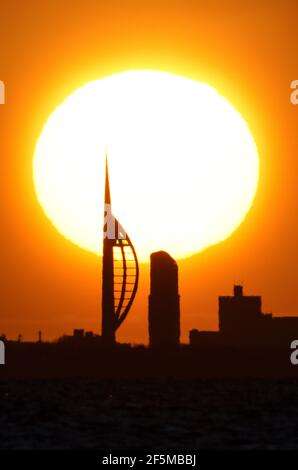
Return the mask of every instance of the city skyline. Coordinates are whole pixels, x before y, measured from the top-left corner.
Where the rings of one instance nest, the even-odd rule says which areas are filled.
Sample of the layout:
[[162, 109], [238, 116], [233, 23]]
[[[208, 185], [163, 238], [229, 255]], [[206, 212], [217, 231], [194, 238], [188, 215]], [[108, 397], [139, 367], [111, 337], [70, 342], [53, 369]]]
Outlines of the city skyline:
[[1, 311], [0, 316], [0, 438], [1, 461], [41, 468], [44, 458], [52, 467], [82, 463], [82, 467], [119, 464], [137, 468], [148, 465], [183, 464], [203, 470], [227, 465], [233, 470], [268, 463], [273, 468], [293, 468], [297, 447], [298, 400], [298, 317], [297, 280], [298, 199], [297, 184], [298, 156], [298, 116], [297, 1], [171, 0], [29, 0], [25, 2], [3, 0], [0, 7], [0, 204]]
[[[78, 6], [72, 10], [72, 22], [67, 21], [69, 10], [67, 4], [61, 5], [59, 19], [51, 6], [46, 15], [41, 6], [33, 4], [26, 8], [20, 4], [17, 15], [13, 15], [9, 6], [3, 6], [4, 23], [12, 26], [1, 29], [1, 79], [5, 84], [6, 103], [0, 107], [2, 171], [1, 198], [3, 204], [1, 258], [5, 267], [2, 273], [2, 315], [1, 330], [14, 339], [21, 331], [25, 339], [35, 339], [41, 325], [46, 339], [54, 339], [62, 333], [70, 334], [75, 326], [99, 332], [98, 314], [101, 303], [99, 281], [102, 261], [96, 256], [78, 248], [62, 237], [46, 218], [37, 201], [32, 175], [32, 159], [36, 142], [49, 115], [71, 92], [89, 81], [129, 69], [147, 69], [164, 70], [211, 84], [240, 110], [256, 139], [260, 156], [260, 182], [253, 206], [245, 220], [228, 239], [187, 259], [179, 260], [181, 307], [181, 340], [187, 342], [190, 328], [200, 327], [205, 330], [217, 330], [217, 294], [231, 291], [229, 287], [242, 281], [247, 290], [263, 296], [265, 311], [272, 311], [277, 315], [296, 315], [298, 308], [295, 292], [297, 256], [296, 241], [298, 235], [296, 186], [297, 144], [295, 137], [298, 117], [297, 108], [290, 100], [291, 84], [296, 78], [295, 56], [294, 19], [296, 6], [288, 10], [281, 5], [271, 6], [270, 22], [265, 21], [267, 13], [264, 6], [247, 7], [236, 14], [231, 4], [217, 7], [218, 15], [214, 17], [211, 6], [202, 8], [189, 1], [182, 10], [172, 4], [170, 8], [154, 3], [149, 11], [144, 7], [137, 7], [137, 23], [131, 15], [119, 16], [117, 2], [105, 6], [104, 18], [94, 5], [96, 15]], [[119, 331], [120, 341], [147, 342], [147, 307], [150, 273], [150, 265], [141, 263], [139, 291], [130, 314]], [[82, 17], [90, 26], [87, 31], [82, 25]], [[24, 17], [28, 26], [23, 31]], [[133, 10], [137, 3], [130, 2]], [[252, 24], [255, 34], [251, 38]]]

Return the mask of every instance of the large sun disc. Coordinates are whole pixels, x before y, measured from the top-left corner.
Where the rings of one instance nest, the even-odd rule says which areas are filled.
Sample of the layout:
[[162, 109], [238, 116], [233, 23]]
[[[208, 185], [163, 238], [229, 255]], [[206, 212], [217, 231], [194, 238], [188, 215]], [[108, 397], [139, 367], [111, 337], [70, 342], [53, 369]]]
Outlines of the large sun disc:
[[251, 206], [257, 187], [259, 166], [257, 149], [253, 138], [243, 118], [227, 100], [206, 84], [164, 72], [150, 71], [132, 71], [118, 74], [88, 83], [69, 96], [50, 116], [43, 129], [36, 146], [33, 165], [34, 182], [39, 202], [57, 230], [68, 239], [81, 247], [96, 253], [102, 254], [104, 167], [105, 148], [108, 148], [113, 213], [121, 222], [133, 241], [140, 260], [146, 261], [152, 251], [164, 249], [177, 258], [186, 257], [225, 239], [238, 227]]

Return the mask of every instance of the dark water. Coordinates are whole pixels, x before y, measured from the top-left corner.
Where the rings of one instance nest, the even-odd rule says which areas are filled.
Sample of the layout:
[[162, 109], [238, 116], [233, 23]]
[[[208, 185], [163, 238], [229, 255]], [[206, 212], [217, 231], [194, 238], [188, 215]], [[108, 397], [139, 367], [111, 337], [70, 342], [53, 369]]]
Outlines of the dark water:
[[298, 448], [298, 381], [206, 381], [192, 380], [176, 381], [172, 380], [158, 381], [154, 380], [134, 381], [97, 381], [75, 379], [54, 381], [0, 382], [0, 449], [119, 449], [142, 448], [158, 450], [163, 449], [289, 449]]

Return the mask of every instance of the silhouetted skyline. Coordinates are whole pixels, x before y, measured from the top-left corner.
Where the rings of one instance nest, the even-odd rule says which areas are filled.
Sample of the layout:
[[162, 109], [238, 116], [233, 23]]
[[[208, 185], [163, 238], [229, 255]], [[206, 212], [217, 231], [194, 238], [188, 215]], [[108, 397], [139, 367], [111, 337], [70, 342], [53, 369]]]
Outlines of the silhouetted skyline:
[[289, 348], [293, 339], [298, 338], [298, 316], [288, 317], [275, 317], [270, 313], [262, 313], [262, 300], [261, 296], [243, 295], [243, 285], [234, 285], [233, 296], [219, 296], [218, 301], [218, 311], [219, 331], [201, 331], [196, 329], [190, 330], [190, 344], [212, 347], [236, 347], [253, 349], [266, 348], [281, 348], [285, 349]]

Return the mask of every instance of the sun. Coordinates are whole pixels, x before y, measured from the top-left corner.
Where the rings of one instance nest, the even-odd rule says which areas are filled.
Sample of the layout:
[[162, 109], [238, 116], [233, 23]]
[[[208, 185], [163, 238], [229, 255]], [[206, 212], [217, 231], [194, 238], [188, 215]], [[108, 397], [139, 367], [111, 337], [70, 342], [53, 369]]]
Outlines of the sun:
[[88, 83], [71, 94], [49, 117], [37, 142], [33, 162], [33, 177], [38, 200], [51, 222], [62, 235], [80, 247], [98, 254], [102, 254], [102, 239], [105, 148], [108, 149], [113, 212], [128, 233], [135, 246], [140, 260], [147, 261], [151, 252], [164, 249], [177, 258], [187, 257], [227, 238], [240, 224], [251, 207], [257, 188], [259, 173], [259, 161], [256, 145], [247, 125], [239, 112], [212, 87], [207, 84], [161, 71], [128, 71]]

